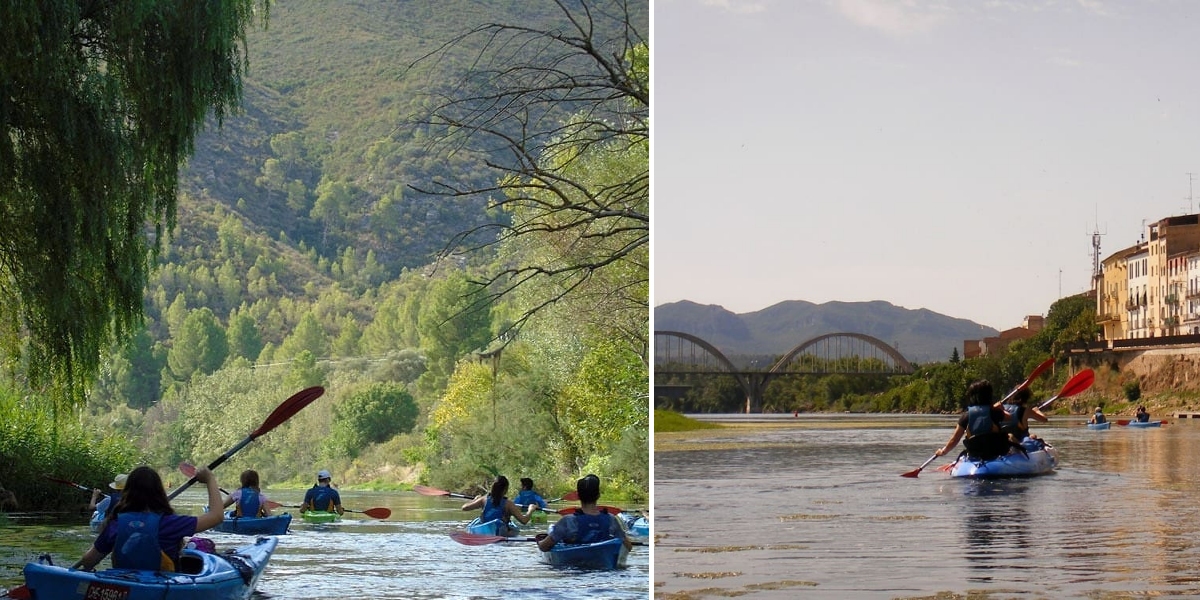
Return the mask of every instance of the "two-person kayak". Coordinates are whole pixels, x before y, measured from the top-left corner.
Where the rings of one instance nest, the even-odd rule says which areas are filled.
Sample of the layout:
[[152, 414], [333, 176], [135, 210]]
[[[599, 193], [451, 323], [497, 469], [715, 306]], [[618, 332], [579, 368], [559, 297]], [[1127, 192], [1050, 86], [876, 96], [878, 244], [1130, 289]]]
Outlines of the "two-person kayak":
[[951, 477], [984, 479], [991, 478], [1024, 477], [1051, 473], [1057, 466], [1056, 449], [1050, 444], [1046, 444], [1038, 450], [1029, 450], [1025, 453], [1015, 452], [990, 460], [979, 460], [963, 454], [949, 469]]
[[180, 551], [180, 572], [169, 572], [111, 568], [94, 572], [38, 563], [28, 563], [24, 568], [25, 586], [34, 600], [76, 600], [99, 599], [143, 600], [244, 600], [250, 597], [277, 544], [277, 538], [263, 537], [251, 544], [220, 553], [212, 554], [189, 548]]

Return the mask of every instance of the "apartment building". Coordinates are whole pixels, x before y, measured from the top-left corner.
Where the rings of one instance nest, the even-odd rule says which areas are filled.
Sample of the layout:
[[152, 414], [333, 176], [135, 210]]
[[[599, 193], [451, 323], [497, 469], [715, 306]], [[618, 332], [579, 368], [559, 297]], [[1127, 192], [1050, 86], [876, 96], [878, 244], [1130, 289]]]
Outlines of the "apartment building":
[[1141, 241], [1135, 245], [1118, 251], [1101, 261], [1102, 268], [1093, 281], [1097, 305], [1097, 319], [1106, 340], [1136, 339], [1200, 333], [1200, 213], [1166, 218], [1148, 225]]

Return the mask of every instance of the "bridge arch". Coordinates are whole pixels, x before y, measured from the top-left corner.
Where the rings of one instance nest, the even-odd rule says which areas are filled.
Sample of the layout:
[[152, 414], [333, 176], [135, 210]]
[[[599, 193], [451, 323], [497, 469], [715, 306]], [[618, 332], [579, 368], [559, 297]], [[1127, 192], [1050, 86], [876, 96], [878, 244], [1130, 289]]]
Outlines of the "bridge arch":
[[805, 350], [814, 347], [825, 340], [842, 337], [854, 338], [867, 343], [882, 351], [895, 362], [900, 372], [912, 373], [915, 369], [907, 359], [891, 346], [875, 337], [865, 334], [844, 332], [846, 333], [833, 333], [821, 335], [806, 341], [795, 347], [777, 361], [768, 371], [772, 373], [782, 372], [785, 366]]
[[733, 363], [714, 346], [708, 342], [696, 336], [682, 332], [666, 330], [657, 330], [653, 332], [655, 336], [661, 335], [680, 338], [688, 341], [702, 348], [715, 358], [731, 373], [736, 373], [740, 370]]

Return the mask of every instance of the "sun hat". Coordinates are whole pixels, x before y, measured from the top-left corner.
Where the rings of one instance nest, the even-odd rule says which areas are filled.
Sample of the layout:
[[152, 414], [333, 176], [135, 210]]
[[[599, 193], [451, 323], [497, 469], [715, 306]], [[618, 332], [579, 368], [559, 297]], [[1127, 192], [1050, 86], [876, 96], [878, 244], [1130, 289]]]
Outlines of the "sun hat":
[[126, 474], [118, 474], [114, 479], [109, 485], [109, 487], [115, 490], [123, 490], [125, 486], [128, 475]]
[[317, 479], [331, 479], [331, 475], [329, 471], [325, 470], [320, 470], [317, 474]]

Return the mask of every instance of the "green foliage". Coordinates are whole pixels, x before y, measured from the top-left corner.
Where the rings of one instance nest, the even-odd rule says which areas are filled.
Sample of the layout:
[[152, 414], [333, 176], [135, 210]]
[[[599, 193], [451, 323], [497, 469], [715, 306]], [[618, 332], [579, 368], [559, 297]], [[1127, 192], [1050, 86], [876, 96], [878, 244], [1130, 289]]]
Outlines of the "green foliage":
[[1129, 402], [1135, 402], [1139, 400], [1141, 396], [1140, 383], [1136, 379], [1123, 384], [1123, 391], [1125, 396]]
[[704, 422], [689, 418], [677, 412], [668, 410], [660, 410], [656, 409], [654, 412], [654, 431], [657, 433], [664, 433], [688, 431], [700, 429], [722, 428], [719, 424]]
[[[4, 107], [0, 114], [0, 221], [5, 225], [5, 243], [0, 253], [0, 332], [10, 365], [26, 371], [34, 388], [53, 390], [55, 400], [82, 403], [84, 390], [99, 369], [101, 356], [114, 339], [119, 340], [141, 327], [146, 282], [164, 233], [174, 225], [179, 167], [192, 151], [195, 137], [210, 114], [219, 123], [239, 105], [247, 62], [244, 52], [248, 26], [268, 14], [269, 3], [252, 0], [227, 0], [216, 5], [155, 0], [97, 3], [54, 0], [20, 0], [0, 5], [0, 77]], [[147, 221], [154, 226], [153, 240], [146, 234]]]
[[48, 480], [46, 476], [75, 482], [90, 487], [101, 487], [119, 472], [126, 472], [141, 462], [138, 450], [123, 436], [115, 432], [90, 432], [73, 419], [55, 419], [45, 399], [25, 398], [12, 388], [4, 387], [0, 389], [0, 456], [4, 459], [2, 485], [16, 495], [19, 509], [23, 511], [46, 511], [75, 510], [89, 499], [88, 493]]
[[211, 310], [207, 306], [190, 312], [183, 322], [167, 358], [167, 363], [175, 381], [186, 381], [197, 373], [208, 375], [216, 371], [225, 361], [228, 356], [228, 344], [225, 331]]
[[356, 457], [359, 451], [370, 444], [381, 443], [398, 434], [407, 433], [414, 427], [418, 414], [418, 408], [415, 401], [402, 384], [390, 383], [376, 383], [351, 393], [335, 405], [329, 448], [338, 456]]

